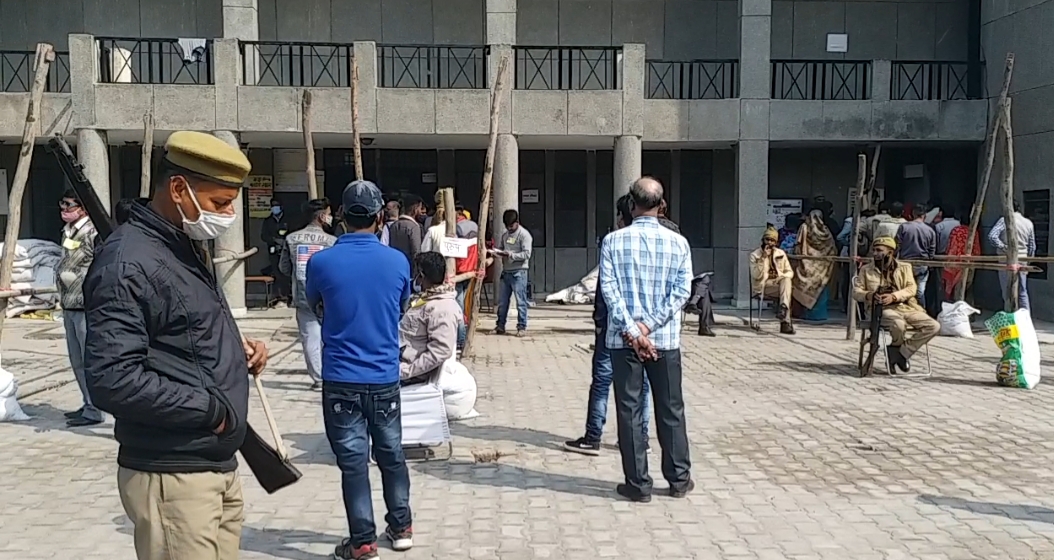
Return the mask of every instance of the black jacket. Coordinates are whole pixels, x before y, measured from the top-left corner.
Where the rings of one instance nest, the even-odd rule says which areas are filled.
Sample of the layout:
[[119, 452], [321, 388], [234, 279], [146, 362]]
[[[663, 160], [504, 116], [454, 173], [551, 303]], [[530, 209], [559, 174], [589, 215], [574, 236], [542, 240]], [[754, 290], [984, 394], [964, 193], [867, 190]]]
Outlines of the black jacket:
[[[87, 331], [85, 346], [85, 371], [88, 390], [94, 404], [115, 417], [115, 437], [120, 445], [117, 464], [138, 471], [176, 473], [212, 471], [229, 472], [237, 468], [235, 454], [245, 438], [248, 406], [248, 368], [241, 336], [218, 284], [189, 237], [146, 206], [135, 203], [127, 220], [97, 250], [84, 284]], [[226, 425], [222, 434], [212, 433], [225, 419]]]

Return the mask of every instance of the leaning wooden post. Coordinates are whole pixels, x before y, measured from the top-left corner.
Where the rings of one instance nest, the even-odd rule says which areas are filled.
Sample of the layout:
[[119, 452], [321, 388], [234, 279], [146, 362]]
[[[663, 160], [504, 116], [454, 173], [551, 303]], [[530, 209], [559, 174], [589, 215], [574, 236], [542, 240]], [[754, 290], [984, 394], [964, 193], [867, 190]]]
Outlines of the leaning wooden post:
[[151, 182], [152, 160], [154, 133], [154, 123], [152, 111], [148, 111], [143, 117], [144, 123], [144, 137], [142, 146], [141, 163], [141, 175], [140, 198], [149, 198], [151, 193]]
[[[454, 189], [451, 187], [445, 187], [440, 190], [444, 212], [445, 237], [450, 238], [456, 237], [456, 215]], [[456, 272], [456, 260], [452, 257], [446, 257], [446, 277], [448, 281], [453, 278]]]
[[1020, 277], [1017, 270], [1019, 262], [1019, 250], [1016, 232], [1016, 219], [1014, 209], [1014, 189], [1013, 185], [1014, 163], [1014, 153], [1011, 116], [1011, 110], [1012, 98], [1006, 97], [1001, 108], [1001, 125], [1004, 137], [1004, 149], [1003, 176], [1001, 186], [1002, 212], [1005, 224], [1005, 234], [1007, 250], [1007, 295], [1005, 303], [1006, 311], [1013, 313], [1019, 306]]
[[312, 122], [312, 95], [310, 89], [304, 89], [302, 99], [302, 128], [306, 153], [306, 167], [308, 191], [308, 196], [310, 200], [318, 199], [319, 197], [315, 167], [315, 157], [313, 141]]
[[353, 150], [356, 179], [361, 181], [364, 177], [361, 147], [359, 117], [359, 102], [358, 98], [359, 82], [359, 76], [357, 60], [352, 56], [351, 94], [352, 117], [353, 139]]
[[[21, 219], [22, 205], [30, 170], [39, 123], [41, 101], [51, 63], [55, 57], [53, 45], [38, 42], [34, 62], [34, 77], [25, 119], [20, 153], [9, 196], [9, 215], [3, 245], [3, 253], [0, 259], [0, 289], [10, 290]], [[0, 331], [6, 316], [8, 298], [2, 297], [0, 301]]]
[[490, 219], [489, 215], [492, 196], [492, 186], [499, 117], [502, 99], [504, 97], [509, 63], [509, 56], [504, 54], [499, 63], [497, 76], [491, 91], [491, 104], [489, 138], [488, 148], [486, 153], [479, 212], [477, 244], [478, 263], [477, 268], [477, 278], [474, 282], [474, 287], [466, 301], [466, 305], [470, 309], [466, 340], [463, 349], [462, 356], [468, 358], [473, 356], [473, 342], [478, 321], [480, 293], [483, 283], [480, 279], [486, 271], [486, 233]]
[[[1013, 72], [1015, 58], [1014, 53], [1008, 53], [1005, 60], [1004, 77], [998, 104], [994, 113], [991, 117], [986, 144], [986, 157], [970, 218], [970, 227], [965, 251], [968, 256], [972, 253], [985, 199], [993, 169], [998, 134], [1001, 128], [1002, 110], [1007, 98]], [[955, 301], [964, 301], [967, 281], [971, 271], [964, 268], [964, 272], [956, 288]]]
[[[881, 152], [881, 144], [877, 144], [875, 150], [872, 161], [871, 160], [870, 174], [867, 185], [867, 196], [866, 200], [867, 204], [867, 209], [871, 208], [872, 199], [876, 184], [878, 168]], [[865, 208], [861, 208], [862, 211]]]
[[[850, 258], [850, 281], [849, 294], [852, 295], [855, 282], [858, 272], [858, 268], [856, 260], [858, 256], [861, 206], [863, 204], [866, 174], [867, 167], [865, 154], [858, 154], [857, 198], [853, 211], [851, 241], [849, 250]], [[856, 302], [850, 297], [848, 302], [848, 309], [849, 313], [846, 340], [853, 340], [856, 329]]]

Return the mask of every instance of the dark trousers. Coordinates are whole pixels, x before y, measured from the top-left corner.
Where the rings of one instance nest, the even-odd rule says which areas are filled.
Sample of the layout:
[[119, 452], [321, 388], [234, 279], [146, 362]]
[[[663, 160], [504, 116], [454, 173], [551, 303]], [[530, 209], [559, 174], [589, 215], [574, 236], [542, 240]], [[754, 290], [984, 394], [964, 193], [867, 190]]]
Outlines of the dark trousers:
[[683, 401], [681, 355], [679, 350], [662, 350], [657, 361], [642, 362], [632, 349], [611, 349], [619, 445], [626, 484], [640, 494], [650, 494], [654, 482], [648, 473], [647, 447], [643, 437], [644, 398], [643, 393], [645, 374], [653, 396], [655, 425], [661, 450], [662, 474], [673, 489], [682, 490], [690, 480], [690, 460]]
[[410, 482], [402, 446], [400, 383], [378, 385], [343, 383], [324, 381], [322, 397], [325, 430], [341, 474], [343, 499], [349, 524], [351, 543], [355, 547], [376, 542], [377, 536], [368, 474], [369, 466], [370, 442], [382, 478], [383, 496], [387, 508], [386, 523], [395, 531], [403, 531], [411, 527], [411, 512], [409, 504]]

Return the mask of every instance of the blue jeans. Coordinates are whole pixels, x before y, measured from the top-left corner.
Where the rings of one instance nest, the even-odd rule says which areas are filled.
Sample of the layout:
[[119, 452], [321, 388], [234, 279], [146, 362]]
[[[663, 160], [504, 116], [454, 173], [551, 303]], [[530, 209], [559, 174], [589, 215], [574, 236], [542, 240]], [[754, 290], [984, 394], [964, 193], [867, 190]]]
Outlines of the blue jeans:
[[463, 348], [467, 336], [467, 326], [464, 321], [465, 311], [465, 303], [466, 293], [471, 280], [466, 280], [455, 284], [456, 299], [462, 311], [461, 321], [458, 322], [457, 337], [457, 348]]
[[[1030, 309], [1030, 302], [1027, 287], [1027, 273], [1023, 272], [1019, 272], [1019, 307], [1022, 309]], [[1009, 275], [1007, 271], [999, 271], [998, 273], [1001, 290], [1004, 302], [1007, 298]]]
[[351, 544], [356, 547], [376, 542], [377, 538], [368, 472], [371, 439], [374, 455], [382, 478], [383, 494], [387, 510], [385, 521], [396, 532], [410, 529], [412, 522], [409, 501], [410, 482], [402, 444], [400, 386], [398, 382], [380, 385], [359, 384], [324, 381], [322, 396], [325, 430], [341, 473], [343, 498], [349, 525]]
[[517, 301], [517, 330], [525, 330], [527, 326], [527, 315], [528, 311], [527, 296], [527, 270], [502, 271], [499, 287], [499, 300], [496, 325], [497, 329], [504, 330], [506, 325], [510, 303], [510, 298], [514, 293]]
[[[605, 343], [606, 334], [603, 329], [597, 329], [592, 365], [592, 380], [590, 385], [585, 434], [585, 439], [591, 443], [599, 443], [601, 438], [606, 419], [609, 392], [612, 384], [613, 372], [611, 354]], [[649, 387], [647, 378], [644, 378], [642, 397], [644, 401], [643, 424], [644, 441], [648, 440], [648, 427], [650, 415], [650, 407], [648, 403]]]
[[929, 270], [927, 269], [926, 271], [914, 276], [917, 286], [917, 293], [916, 295], [919, 305], [926, 309], [925, 294], [926, 288], [929, 276]]

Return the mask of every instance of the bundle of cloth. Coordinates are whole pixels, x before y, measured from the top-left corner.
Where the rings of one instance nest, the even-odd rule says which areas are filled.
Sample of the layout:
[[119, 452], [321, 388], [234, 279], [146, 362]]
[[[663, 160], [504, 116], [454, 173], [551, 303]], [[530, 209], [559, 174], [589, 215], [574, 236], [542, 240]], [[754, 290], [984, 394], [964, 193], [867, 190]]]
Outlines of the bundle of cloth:
[[546, 298], [546, 302], [552, 303], [569, 304], [590, 304], [594, 303], [599, 273], [599, 267], [595, 267], [576, 284], [549, 295]]
[[[26, 239], [17, 241], [12, 273], [12, 289], [51, 288], [56, 286], [56, 271], [62, 256], [62, 246], [48, 240]], [[57, 307], [59, 297], [57, 293], [32, 296], [21, 296], [10, 299], [6, 313], [7, 318], [38, 310], [51, 310]], [[0, 242], [0, 252], [4, 244]]]

